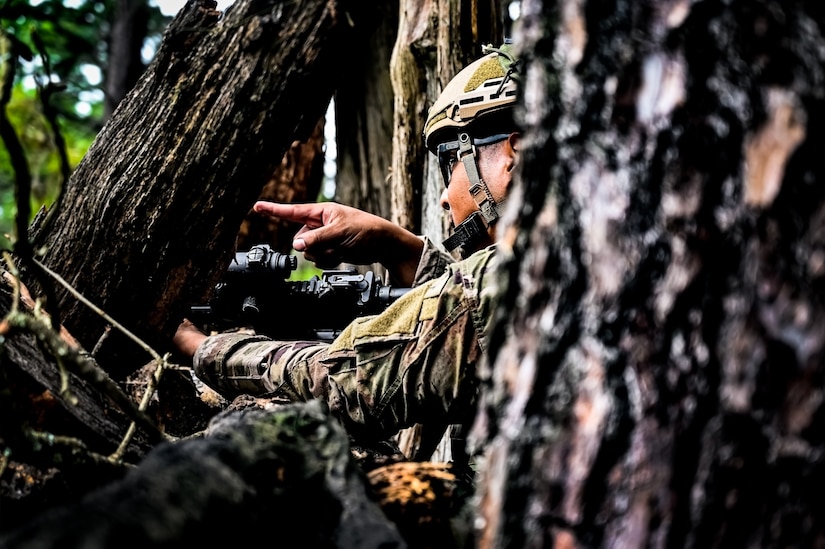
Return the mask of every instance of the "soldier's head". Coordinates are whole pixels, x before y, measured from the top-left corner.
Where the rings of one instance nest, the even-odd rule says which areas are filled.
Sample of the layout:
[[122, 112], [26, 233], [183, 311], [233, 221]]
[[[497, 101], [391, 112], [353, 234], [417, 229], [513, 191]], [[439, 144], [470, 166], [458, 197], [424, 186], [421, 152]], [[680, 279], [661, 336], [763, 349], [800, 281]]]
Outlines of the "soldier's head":
[[463, 256], [495, 242], [495, 224], [500, 216], [502, 203], [509, 189], [515, 163], [519, 133], [513, 116], [520, 67], [513, 55], [509, 43], [500, 48], [484, 47], [484, 56], [461, 70], [448, 84], [428, 112], [424, 133], [425, 144], [430, 151], [437, 156], [445, 186], [440, 199], [442, 207], [450, 212], [455, 231], [443, 244], [450, 251], [460, 247]]

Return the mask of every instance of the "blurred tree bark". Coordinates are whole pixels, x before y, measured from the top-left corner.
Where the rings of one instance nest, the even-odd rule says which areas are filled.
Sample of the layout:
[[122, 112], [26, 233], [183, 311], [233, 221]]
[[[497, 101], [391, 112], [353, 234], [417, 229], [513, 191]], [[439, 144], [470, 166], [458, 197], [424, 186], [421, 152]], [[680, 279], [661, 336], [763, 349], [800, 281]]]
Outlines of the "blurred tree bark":
[[479, 547], [815, 547], [823, 544], [825, 419], [822, 382], [825, 371], [825, 166], [822, 151], [825, 12], [818, 3], [762, 1], [559, 3], [525, 0], [516, 42], [527, 64], [523, 117], [522, 167], [503, 231], [510, 281], [497, 334], [491, 342], [494, 358], [475, 436], [487, 448], [481, 492]]
[[141, 54], [144, 41], [148, 32], [149, 16], [148, 0], [115, 0], [112, 20], [108, 40], [108, 62], [106, 67], [104, 103], [104, 120], [108, 119], [121, 100], [136, 83], [145, 69]]
[[358, 35], [348, 46], [347, 76], [335, 91], [335, 114], [337, 153], [336, 189], [334, 199], [339, 202], [360, 208], [386, 218], [390, 217], [390, 187], [388, 183], [392, 151], [393, 92], [388, 71], [390, 56], [398, 27], [398, 2], [384, 2], [377, 6], [373, 14], [375, 31]]

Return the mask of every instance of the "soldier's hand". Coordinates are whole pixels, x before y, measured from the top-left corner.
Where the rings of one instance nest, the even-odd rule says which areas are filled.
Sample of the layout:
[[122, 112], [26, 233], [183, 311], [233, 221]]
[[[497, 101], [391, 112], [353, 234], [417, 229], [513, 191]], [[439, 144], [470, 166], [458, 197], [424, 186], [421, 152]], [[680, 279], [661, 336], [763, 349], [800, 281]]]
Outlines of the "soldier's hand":
[[185, 318], [177, 329], [172, 340], [173, 344], [181, 354], [187, 357], [192, 357], [199, 346], [208, 337], [195, 326], [195, 325]]
[[379, 263], [388, 268], [399, 282], [411, 284], [423, 247], [423, 242], [418, 236], [383, 218], [355, 208], [336, 203], [284, 204], [260, 201], [253, 206], [255, 212], [302, 224], [293, 241], [293, 247], [321, 269], [330, 269], [343, 262], [359, 265]]

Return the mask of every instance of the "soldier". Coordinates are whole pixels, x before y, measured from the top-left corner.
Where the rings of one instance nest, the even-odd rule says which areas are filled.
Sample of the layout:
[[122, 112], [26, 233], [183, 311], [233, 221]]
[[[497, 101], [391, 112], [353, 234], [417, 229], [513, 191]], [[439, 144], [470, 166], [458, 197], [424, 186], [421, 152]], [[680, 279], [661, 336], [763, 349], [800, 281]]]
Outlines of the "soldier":
[[379, 315], [355, 319], [333, 342], [301, 341], [278, 341], [262, 336], [235, 334], [206, 335], [185, 320], [174, 335], [174, 344], [185, 355], [192, 356], [195, 373], [205, 383], [228, 398], [243, 394], [284, 398], [294, 402], [322, 398], [356, 440], [384, 440], [414, 423], [467, 424], [472, 421], [476, 391], [476, 370], [487, 348], [495, 305], [496, 223], [512, 180], [519, 135], [512, 115], [517, 92], [518, 64], [506, 44], [500, 48], [486, 47], [485, 56], [466, 67], [450, 82], [429, 111], [424, 134], [426, 147], [437, 156], [445, 185], [439, 204], [451, 214], [455, 231], [443, 244], [448, 251], [458, 250], [463, 259], [457, 262], [431, 242], [379, 217], [340, 204], [328, 203], [294, 205], [257, 202], [255, 212], [305, 224], [295, 236], [293, 248], [324, 269], [344, 261], [353, 264], [382, 263], [396, 283], [413, 288]]

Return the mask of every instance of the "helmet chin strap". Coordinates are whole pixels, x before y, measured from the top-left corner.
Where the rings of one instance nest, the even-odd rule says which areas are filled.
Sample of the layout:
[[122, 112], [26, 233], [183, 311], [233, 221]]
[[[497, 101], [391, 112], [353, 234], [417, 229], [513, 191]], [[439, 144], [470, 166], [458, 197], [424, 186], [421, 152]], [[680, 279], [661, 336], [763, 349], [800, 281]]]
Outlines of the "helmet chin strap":
[[471, 136], [466, 133], [460, 133], [458, 137], [459, 143], [458, 158], [463, 163], [470, 182], [469, 191], [480, 211], [475, 212], [456, 227], [453, 234], [442, 243], [449, 253], [459, 247], [466, 249], [475, 249], [488, 235], [488, 228], [498, 220], [500, 216], [501, 203], [496, 203], [489, 189], [480, 176], [476, 159], [476, 150]]

